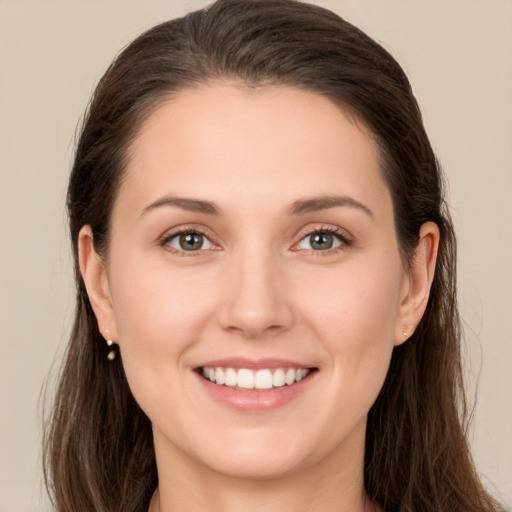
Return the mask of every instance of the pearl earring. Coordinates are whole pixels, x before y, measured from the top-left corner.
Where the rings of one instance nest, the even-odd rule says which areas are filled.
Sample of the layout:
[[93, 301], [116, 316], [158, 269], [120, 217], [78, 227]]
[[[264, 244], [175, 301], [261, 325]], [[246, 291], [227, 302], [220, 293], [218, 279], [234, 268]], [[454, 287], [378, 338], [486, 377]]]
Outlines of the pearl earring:
[[[116, 353], [114, 349], [113, 348], [108, 352], [107, 357], [107, 358], [109, 361], [113, 361], [116, 357]], [[107, 338], [106, 343], [108, 347], [112, 347], [114, 344], [114, 342], [110, 339], [108, 339]], [[109, 336], [109, 330], [107, 328], [106, 332], [108, 338]]]

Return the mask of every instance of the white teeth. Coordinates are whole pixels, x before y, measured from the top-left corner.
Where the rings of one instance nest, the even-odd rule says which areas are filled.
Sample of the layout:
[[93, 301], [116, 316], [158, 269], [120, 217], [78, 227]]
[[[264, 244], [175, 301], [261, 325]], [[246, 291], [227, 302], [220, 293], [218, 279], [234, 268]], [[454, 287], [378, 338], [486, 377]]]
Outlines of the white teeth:
[[255, 371], [248, 369], [239, 369], [238, 371], [232, 368], [212, 367], [202, 367], [202, 374], [205, 378], [219, 385], [225, 385], [229, 387], [237, 387], [243, 389], [252, 389], [265, 390], [291, 385], [302, 380], [308, 374], [310, 370], [306, 368], [297, 369], [293, 368], [262, 369]]
[[222, 368], [216, 368], [215, 371], [215, 381], [216, 383], [221, 385], [225, 383], [225, 374]]
[[285, 374], [283, 369], [279, 368], [274, 373], [272, 377], [272, 385], [275, 387], [281, 387], [285, 385]]
[[233, 387], [237, 386], [237, 372], [232, 368], [227, 368], [225, 372], [225, 384], [228, 386]]
[[237, 377], [237, 383], [238, 387], [245, 389], [254, 389], [254, 374], [251, 370], [245, 369], [239, 369]]
[[288, 369], [285, 376], [285, 381], [287, 385], [290, 385], [294, 383], [295, 381], [295, 374], [296, 376], [295, 370], [291, 368], [292, 369]]
[[301, 380], [308, 374], [309, 370], [307, 369], [297, 369], [295, 375], [295, 379], [298, 383]]
[[271, 389], [273, 384], [272, 380], [272, 375], [270, 370], [265, 369], [263, 370], [258, 370], [256, 373], [254, 386], [258, 389]]

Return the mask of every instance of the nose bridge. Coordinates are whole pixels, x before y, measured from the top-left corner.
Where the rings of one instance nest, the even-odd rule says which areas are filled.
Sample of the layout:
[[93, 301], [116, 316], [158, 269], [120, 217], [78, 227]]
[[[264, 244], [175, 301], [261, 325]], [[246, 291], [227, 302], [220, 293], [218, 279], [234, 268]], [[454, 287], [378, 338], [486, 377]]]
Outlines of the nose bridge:
[[224, 328], [241, 333], [247, 337], [254, 339], [289, 328], [293, 318], [291, 306], [286, 298], [283, 279], [283, 263], [270, 244], [253, 239], [250, 243], [238, 248], [230, 262], [230, 272], [232, 272], [232, 285], [221, 310], [221, 323]]

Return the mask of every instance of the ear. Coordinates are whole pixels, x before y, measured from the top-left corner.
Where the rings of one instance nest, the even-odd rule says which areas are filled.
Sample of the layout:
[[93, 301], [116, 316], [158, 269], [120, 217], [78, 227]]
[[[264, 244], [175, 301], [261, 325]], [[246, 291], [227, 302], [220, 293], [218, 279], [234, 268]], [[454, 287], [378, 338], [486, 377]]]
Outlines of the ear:
[[89, 299], [97, 320], [100, 332], [105, 339], [109, 339], [115, 341], [118, 339], [107, 272], [104, 262], [95, 250], [94, 245], [93, 232], [88, 224], [80, 229], [78, 240], [78, 251], [80, 271], [86, 288]]
[[420, 227], [419, 241], [410, 265], [401, 295], [401, 301], [395, 327], [395, 346], [399, 345], [409, 339], [422, 317], [427, 306], [431, 287], [435, 272], [440, 235], [439, 227], [433, 222], [426, 222]]

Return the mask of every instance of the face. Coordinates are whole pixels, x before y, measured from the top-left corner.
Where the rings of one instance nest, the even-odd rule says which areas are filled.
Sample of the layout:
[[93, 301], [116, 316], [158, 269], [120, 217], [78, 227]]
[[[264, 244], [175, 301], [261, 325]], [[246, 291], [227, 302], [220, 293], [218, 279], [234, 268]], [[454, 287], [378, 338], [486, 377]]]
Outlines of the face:
[[259, 478], [293, 474], [308, 468], [342, 463], [351, 472], [362, 459], [367, 414], [385, 379], [393, 347], [402, 341], [403, 324], [411, 323], [407, 306], [414, 291], [409, 271], [402, 266], [395, 234], [391, 196], [380, 172], [378, 148], [367, 131], [328, 100], [313, 93], [285, 87], [250, 89], [218, 83], [183, 91], [158, 108], [144, 123], [131, 149], [126, 174], [113, 210], [111, 242], [103, 282], [105, 298], [94, 303], [100, 326], [115, 334], [131, 391], [153, 424], [157, 459], [225, 474]]

